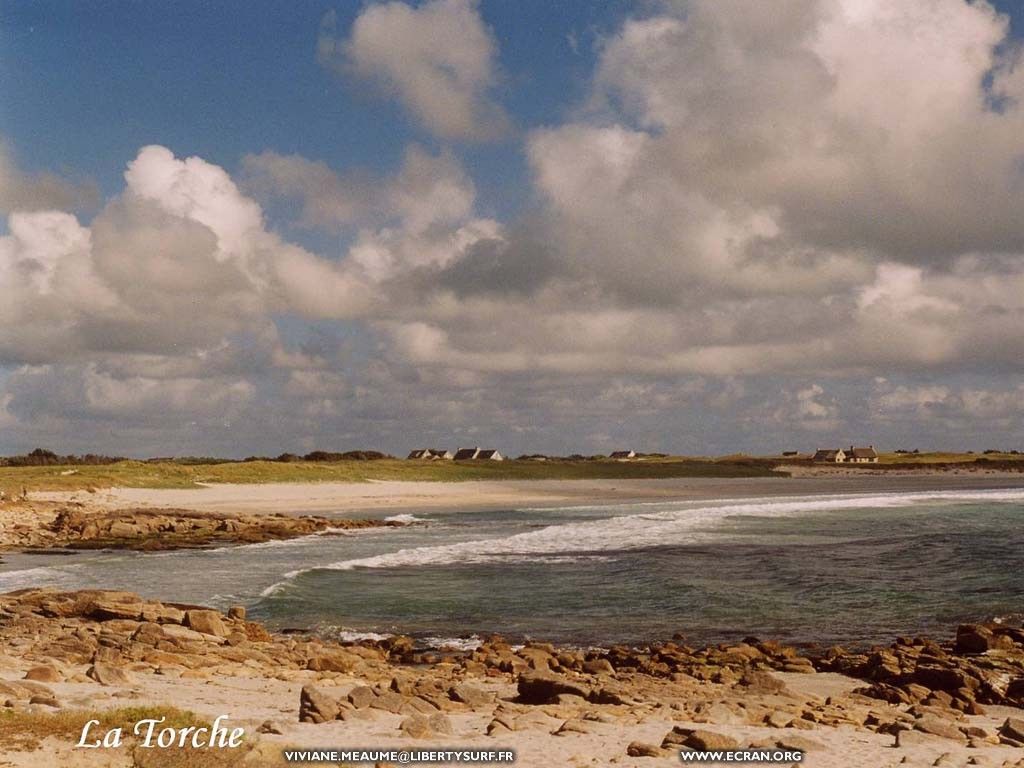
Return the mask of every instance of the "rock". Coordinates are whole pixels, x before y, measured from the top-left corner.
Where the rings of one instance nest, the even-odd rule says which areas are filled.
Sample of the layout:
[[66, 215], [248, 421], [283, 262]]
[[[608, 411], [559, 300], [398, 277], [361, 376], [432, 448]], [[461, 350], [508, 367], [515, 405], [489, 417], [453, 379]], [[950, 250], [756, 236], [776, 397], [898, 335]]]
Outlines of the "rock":
[[172, 606], [168, 606], [158, 603], [144, 605], [141, 614], [141, 620], [147, 621], [163, 625], [167, 624], [178, 625], [182, 624], [185, 619], [185, 612]]
[[690, 732], [683, 742], [683, 745], [699, 750], [731, 750], [736, 749], [741, 745], [738, 741], [726, 735], [711, 731], [697, 729]]
[[371, 708], [378, 709], [398, 714], [400, 713], [406, 700], [399, 694], [389, 691], [376, 696], [370, 703]]
[[999, 733], [1000, 736], [1009, 738], [1019, 742], [1024, 742], [1024, 719], [1014, 718], [1007, 718], [1000, 728]]
[[[140, 620], [143, 606], [140, 597], [126, 593], [112, 593], [94, 599], [87, 615], [100, 621], [116, 619]], [[126, 598], [135, 598], [132, 601]]]
[[299, 721], [318, 724], [336, 719], [340, 711], [338, 702], [312, 685], [305, 685], [300, 691], [300, 704]]
[[667, 756], [666, 751], [655, 745], [638, 741], [633, 741], [627, 747], [627, 755], [633, 757], [660, 757]]
[[496, 717], [491, 720], [486, 729], [487, 736], [503, 736], [513, 731], [513, 723], [510, 721], [501, 717]]
[[54, 683], [61, 682], [63, 678], [59, 671], [51, 665], [40, 665], [29, 669], [24, 675], [24, 679], [34, 681], [46, 683]]
[[428, 724], [432, 731], [436, 734], [449, 736], [454, 734], [454, 728], [449, 718], [445, 715], [439, 712], [428, 717]]
[[965, 743], [967, 739], [954, 722], [932, 715], [926, 715], [916, 720], [913, 725], [914, 729], [925, 733]]
[[236, 605], [230, 607], [227, 614], [228, 618], [239, 621], [245, 621], [247, 614], [245, 606]]
[[562, 736], [573, 734], [587, 734], [591, 732], [590, 728], [584, 720], [573, 718], [564, 721], [553, 733], [553, 735]]
[[218, 612], [211, 610], [188, 610], [185, 616], [185, 623], [191, 629], [202, 634], [211, 635], [223, 638], [227, 637], [229, 633]]
[[778, 694], [787, 690], [785, 683], [767, 672], [752, 670], [748, 670], [743, 674], [738, 682], [738, 685], [745, 687], [748, 693], [759, 694]]
[[372, 702], [377, 698], [376, 692], [368, 686], [357, 686], [349, 692], [347, 699], [352, 705], [358, 709], [369, 707]]
[[464, 703], [473, 709], [477, 709], [486, 707], [490, 705], [494, 699], [493, 695], [477, 687], [464, 683], [460, 683], [449, 688], [449, 694], [452, 700]]
[[257, 732], [263, 734], [283, 735], [283, 732], [278, 724], [270, 720], [266, 720], [258, 727]]
[[520, 702], [528, 704], [542, 704], [553, 702], [558, 695], [565, 693], [588, 698], [591, 693], [590, 686], [550, 674], [537, 672], [525, 672], [519, 675], [517, 686]]
[[582, 665], [583, 671], [588, 674], [599, 675], [605, 674], [612, 675], [615, 673], [615, 669], [607, 659], [592, 659], [594, 660], [584, 661]]
[[325, 652], [321, 652], [311, 656], [307, 662], [307, 669], [318, 671], [340, 672], [345, 673], [351, 672], [360, 661], [359, 656], [340, 650]]
[[51, 695], [46, 695], [38, 694], [32, 696], [29, 700], [29, 705], [41, 705], [59, 709], [61, 705], [55, 697]]
[[629, 688], [623, 685], [611, 685], [605, 684], [600, 688], [592, 691], [587, 698], [588, 701], [595, 704], [607, 704], [621, 706], [629, 705], [634, 703], [635, 699]]
[[433, 734], [426, 716], [420, 714], [416, 714], [408, 717], [401, 721], [399, 728], [406, 736], [416, 739], [423, 739], [431, 737]]
[[764, 721], [767, 726], [774, 728], [787, 728], [792, 726], [794, 720], [793, 716], [785, 712], [776, 710], [767, 715]]
[[103, 686], [122, 685], [129, 685], [132, 681], [128, 674], [120, 667], [108, 663], [96, 661], [87, 671], [86, 675], [94, 680]]
[[205, 642], [211, 639], [220, 639], [213, 635], [205, 635], [202, 633], [177, 624], [162, 624], [161, 627], [167, 637], [173, 640], [189, 641], [194, 642]]
[[957, 628], [954, 651], [959, 654], [981, 654], [994, 647], [995, 636], [991, 630], [981, 625], [973, 624], [964, 624]]
[[922, 745], [933, 747], [938, 744], [942, 744], [939, 737], [919, 731], [902, 729], [896, 732], [895, 745], [898, 748], [909, 748]]
[[411, 738], [421, 739], [430, 738], [437, 735], [452, 735], [454, 731], [450, 720], [440, 712], [428, 717], [421, 714], [414, 714], [401, 721], [399, 728], [403, 734]]

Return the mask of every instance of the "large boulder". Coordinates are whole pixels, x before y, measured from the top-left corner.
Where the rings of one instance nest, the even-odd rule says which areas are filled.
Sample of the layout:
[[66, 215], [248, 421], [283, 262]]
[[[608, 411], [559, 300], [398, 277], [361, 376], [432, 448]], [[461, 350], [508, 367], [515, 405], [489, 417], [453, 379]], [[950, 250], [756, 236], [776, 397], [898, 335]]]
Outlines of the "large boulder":
[[194, 609], [186, 611], [186, 623], [189, 628], [203, 634], [224, 638], [228, 636], [229, 632], [221, 617], [219, 612], [212, 610], [202, 610]]
[[336, 719], [340, 711], [340, 706], [337, 700], [311, 685], [305, 685], [300, 691], [300, 702], [299, 721], [318, 724]]
[[130, 677], [126, 671], [120, 667], [110, 663], [97, 661], [87, 670], [86, 675], [102, 685], [107, 686], [128, 685], [132, 682]]
[[692, 731], [688, 734], [683, 742], [684, 745], [697, 750], [734, 750], [739, 748], [740, 744], [737, 740], [727, 735], [712, 731], [706, 730], [698, 729]]
[[1016, 718], [1007, 718], [999, 730], [1000, 735], [1013, 739], [1020, 742], [1024, 742], [1024, 719]]
[[88, 613], [88, 617], [103, 621], [120, 619], [137, 620], [141, 618], [143, 605], [136, 595], [130, 595], [134, 600], [127, 600], [121, 595], [109, 596], [104, 595], [95, 599]]
[[63, 681], [63, 677], [57, 669], [51, 665], [40, 665], [29, 669], [24, 675], [24, 679], [44, 683], [55, 683]]
[[569, 694], [587, 698], [591, 695], [591, 688], [585, 684], [551, 674], [539, 672], [525, 672], [519, 675], [517, 686], [520, 702], [528, 704], [543, 704], [556, 702], [556, 697], [562, 694]]
[[925, 733], [960, 742], [965, 744], [967, 740], [957, 724], [953, 721], [929, 714], [916, 720], [913, 725], [915, 730]]
[[747, 689], [747, 692], [753, 694], [780, 694], [787, 690], [785, 683], [768, 672], [763, 671], [747, 670], [742, 676], [738, 682], [739, 685]]
[[464, 703], [473, 709], [478, 709], [487, 707], [494, 701], [494, 696], [490, 693], [484, 690], [466, 683], [460, 683], [451, 687], [449, 691], [450, 698], [455, 701]]
[[307, 662], [307, 669], [314, 671], [347, 673], [352, 671], [360, 661], [360, 657], [345, 651], [337, 650], [335, 651], [323, 651], [311, 655]]

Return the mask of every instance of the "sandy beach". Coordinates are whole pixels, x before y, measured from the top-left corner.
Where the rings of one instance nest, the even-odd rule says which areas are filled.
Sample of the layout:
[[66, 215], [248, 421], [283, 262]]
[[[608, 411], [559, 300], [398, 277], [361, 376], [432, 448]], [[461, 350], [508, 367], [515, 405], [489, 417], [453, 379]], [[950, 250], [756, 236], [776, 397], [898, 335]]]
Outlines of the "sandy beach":
[[[32, 729], [26, 734], [12, 733], [0, 715], [0, 765], [25, 766], [281, 765], [285, 747], [514, 749], [522, 767], [679, 765], [679, 749], [743, 749], [800, 750], [806, 757], [800, 764], [822, 768], [884, 768], [898, 766], [1019, 766], [1021, 709], [978, 703], [970, 692], [947, 693], [943, 684], [909, 670], [901, 701], [886, 701], [864, 687], [864, 681], [826, 671], [830, 666], [876, 664], [872, 657], [846, 656], [813, 661], [772, 642], [694, 649], [670, 643], [654, 648], [581, 653], [539, 644], [513, 648], [493, 638], [471, 653], [423, 654], [401, 638], [386, 643], [342, 646], [307, 636], [272, 636], [234, 609], [227, 614], [142, 600], [129, 593], [30, 591], [0, 597], [0, 685], [9, 715]], [[206, 762], [176, 762], [172, 753], [146, 753], [131, 739], [121, 749], [82, 749], [61, 729], [76, 711], [99, 712], [141, 706], [190, 710], [208, 723], [220, 715], [246, 732], [244, 748]], [[895, 646], [890, 655], [897, 675], [904, 664], [940, 659], [948, 670], [961, 669], [983, 699], [986, 657], [964, 653], [960, 636], [955, 651], [924, 644]], [[1020, 665], [1024, 649], [978, 628], [973, 636], [1014, 651]]]
[[443, 508], [468, 510], [665, 501], [681, 501], [822, 494], [898, 492], [1024, 487], [1024, 477], [1018, 473], [963, 473], [918, 471], [898, 474], [808, 469], [794, 477], [555, 480], [437, 482], [376, 481], [360, 483], [221, 484], [192, 489], [113, 488], [94, 492], [35, 492], [31, 498], [60, 503], [79, 502], [91, 507], [109, 509], [134, 507], [181, 508], [210, 512], [356, 515], [362, 513], [388, 511], [402, 512]]

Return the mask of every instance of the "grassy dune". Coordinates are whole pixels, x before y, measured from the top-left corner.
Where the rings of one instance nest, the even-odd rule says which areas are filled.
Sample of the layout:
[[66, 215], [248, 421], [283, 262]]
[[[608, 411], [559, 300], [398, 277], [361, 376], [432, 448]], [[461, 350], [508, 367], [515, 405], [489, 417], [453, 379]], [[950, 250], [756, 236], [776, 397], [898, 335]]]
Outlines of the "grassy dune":
[[880, 453], [879, 458], [879, 463], [886, 464], [934, 464], [957, 463], [975, 463], [981, 460], [982, 464], [991, 461], [1012, 461], [1024, 463], [1024, 455], [1019, 454], [1001, 453], [984, 454], [978, 453], [948, 452], [926, 452], [917, 454], [909, 453], [904, 454], [888, 453]]
[[676, 459], [671, 458], [630, 462], [590, 461], [421, 462], [396, 460], [280, 463], [263, 461], [201, 465], [126, 461], [108, 465], [89, 466], [0, 467], [0, 486], [11, 498], [22, 491], [99, 489], [111, 487], [188, 488], [204, 483], [347, 482], [362, 482], [370, 480], [444, 481], [629, 478], [722, 477], [759, 477], [773, 474], [767, 464], [754, 461]]

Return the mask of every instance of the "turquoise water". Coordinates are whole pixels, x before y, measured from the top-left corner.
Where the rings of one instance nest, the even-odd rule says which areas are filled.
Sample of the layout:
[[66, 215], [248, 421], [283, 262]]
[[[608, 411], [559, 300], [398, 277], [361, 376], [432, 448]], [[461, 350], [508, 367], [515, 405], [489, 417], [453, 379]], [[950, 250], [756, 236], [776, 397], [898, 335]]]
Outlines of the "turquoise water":
[[1024, 607], [1024, 490], [1006, 490], [797, 497], [476, 512], [438, 511], [418, 513], [409, 527], [214, 550], [139, 555], [130, 553], [91, 553], [67, 558], [11, 557], [0, 577], [0, 590], [46, 583], [68, 588], [99, 587], [134, 589], [164, 599], [216, 604], [245, 603], [253, 615], [278, 627], [312, 627], [333, 635], [404, 632], [435, 641], [496, 631], [515, 639], [533, 637], [574, 644], [632, 643], [684, 634], [692, 642], [717, 641], [753, 635], [798, 642], [858, 644], [889, 641], [898, 634], [950, 635], [957, 622], [1003, 616], [1019, 621]]

